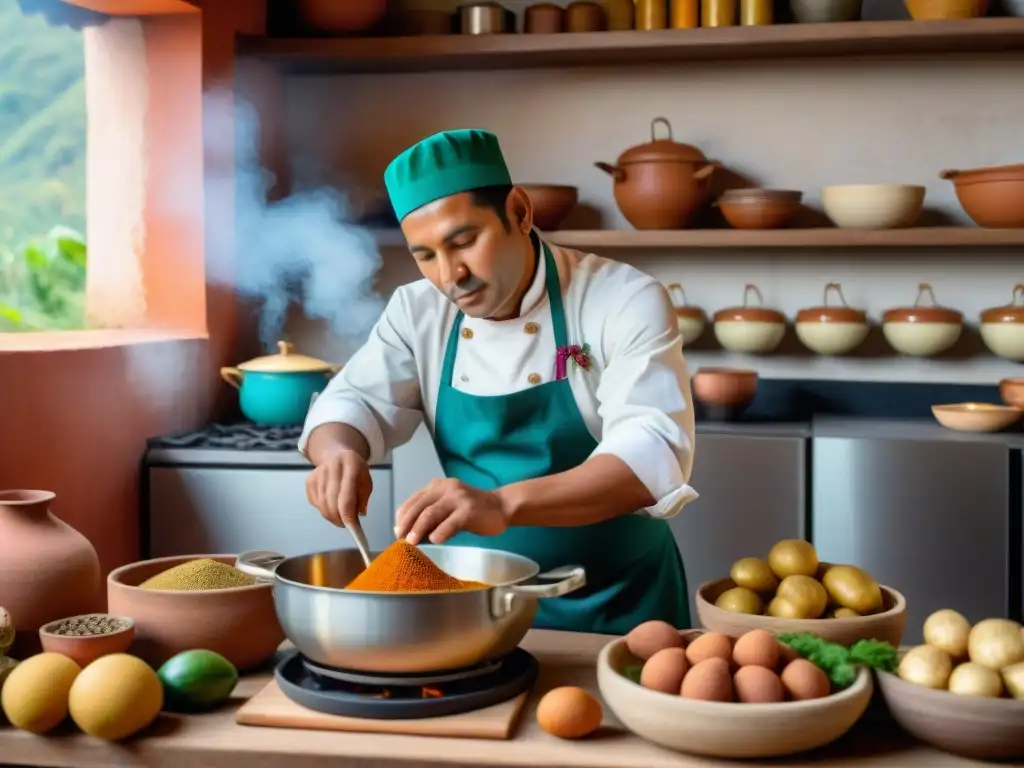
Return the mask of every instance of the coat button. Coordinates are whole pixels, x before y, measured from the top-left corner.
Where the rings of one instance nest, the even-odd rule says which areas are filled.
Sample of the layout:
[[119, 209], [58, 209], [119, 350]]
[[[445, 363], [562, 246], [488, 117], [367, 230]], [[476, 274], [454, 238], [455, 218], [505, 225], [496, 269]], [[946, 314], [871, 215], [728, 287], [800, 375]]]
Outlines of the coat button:
[[472, 329], [468, 328], [463, 328], [461, 332], [462, 338], [467, 339], [472, 339], [474, 335]]
[[524, 329], [527, 334], [536, 334], [539, 330], [539, 325], [534, 322], [529, 322], [525, 324]]
[[469, 381], [468, 376], [467, 376], [464, 374], [460, 376], [460, 380], [463, 382], [467, 382]]
[[536, 373], [532, 373], [527, 377], [528, 383], [535, 385], [541, 383], [541, 376]]

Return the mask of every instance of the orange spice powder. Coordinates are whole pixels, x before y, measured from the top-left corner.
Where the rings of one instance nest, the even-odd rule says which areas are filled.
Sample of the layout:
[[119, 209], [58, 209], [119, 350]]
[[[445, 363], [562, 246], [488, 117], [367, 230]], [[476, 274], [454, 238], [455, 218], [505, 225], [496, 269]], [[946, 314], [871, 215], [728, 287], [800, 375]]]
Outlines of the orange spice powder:
[[404, 593], [435, 592], [453, 592], [489, 588], [487, 584], [456, 579], [443, 571], [419, 549], [403, 540], [397, 540], [377, 556], [368, 567], [347, 585], [346, 589], [373, 592]]

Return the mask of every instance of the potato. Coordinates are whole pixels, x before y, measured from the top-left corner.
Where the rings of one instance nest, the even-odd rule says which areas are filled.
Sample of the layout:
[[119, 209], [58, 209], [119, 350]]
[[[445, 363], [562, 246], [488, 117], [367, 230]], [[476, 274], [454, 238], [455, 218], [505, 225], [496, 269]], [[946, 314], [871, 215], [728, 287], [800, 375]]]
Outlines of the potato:
[[971, 661], [998, 671], [1024, 660], [1024, 635], [1022, 635], [1020, 625], [1013, 621], [1004, 619], [986, 619], [975, 625], [971, 630], [968, 637], [968, 654]]
[[768, 593], [774, 592], [778, 585], [778, 579], [772, 571], [768, 562], [760, 558], [748, 557], [735, 561], [730, 570], [730, 579], [739, 587], [743, 587], [755, 592]]
[[815, 548], [807, 541], [796, 539], [788, 539], [777, 542], [770, 550], [768, 560], [771, 569], [778, 578], [782, 579], [792, 575], [800, 575], [812, 577], [818, 572], [819, 560]]
[[972, 662], [967, 662], [959, 665], [953, 670], [948, 682], [948, 689], [950, 693], [967, 696], [991, 698], [997, 698], [1002, 695], [1003, 687], [1003, 682], [998, 672]]
[[923, 626], [923, 636], [926, 644], [944, 651], [953, 659], [961, 659], [967, 657], [968, 642], [971, 626], [967, 619], [958, 612], [948, 609], [944, 609], [932, 613], [926, 620]]
[[899, 677], [908, 682], [939, 690], [946, 690], [952, 671], [952, 661], [946, 652], [928, 645], [920, 645], [908, 651], [899, 664], [898, 671]]
[[734, 587], [723, 592], [715, 601], [715, 606], [728, 611], [752, 615], [760, 615], [764, 608], [761, 598], [753, 591], [744, 587]]
[[883, 602], [879, 584], [868, 574], [861, 569], [851, 565], [834, 565], [825, 572], [822, 583], [831, 601], [839, 606], [851, 609], [862, 615], [872, 614], [882, 608]]
[[776, 594], [777, 598], [787, 601], [795, 607], [800, 618], [812, 619], [821, 617], [828, 605], [828, 596], [824, 587], [814, 579], [808, 576], [798, 575], [792, 575], [784, 578], [780, 584]]
[[1003, 682], [1008, 693], [1015, 699], [1024, 699], [1024, 662], [1020, 662], [1007, 667], [1002, 670], [1002, 676]]

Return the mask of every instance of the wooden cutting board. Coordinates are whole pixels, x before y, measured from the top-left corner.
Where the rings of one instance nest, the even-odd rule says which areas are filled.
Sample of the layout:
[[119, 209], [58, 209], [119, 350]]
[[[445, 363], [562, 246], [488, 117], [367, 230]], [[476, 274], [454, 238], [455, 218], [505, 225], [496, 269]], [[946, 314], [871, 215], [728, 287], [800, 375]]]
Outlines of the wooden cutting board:
[[275, 681], [271, 681], [265, 688], [254, 696], [239, 709], [236, 716], [236, 722], [244, 725], [298, 729], [398, 734], [455, 738], [470, 738], [503, 740], [510, 739], [529, 693], [525, 692], [514, 698], [490, 707], [456, 715], [432, 718], [387, 720], [345, 717], [321, 713], [305, 708], [287, 698]]

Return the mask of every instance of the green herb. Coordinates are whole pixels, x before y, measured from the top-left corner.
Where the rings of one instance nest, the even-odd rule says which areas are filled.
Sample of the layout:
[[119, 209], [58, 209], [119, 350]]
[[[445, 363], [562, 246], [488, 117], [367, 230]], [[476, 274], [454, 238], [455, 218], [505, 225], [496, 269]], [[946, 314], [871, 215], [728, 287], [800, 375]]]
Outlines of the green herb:
[[642, 666], [638, 665], [629, 665], [623, 671], [623, 676], [635, 683], [639, 684], [642, 670]]
[[778, 640], [792, 649], [802, 657], [824, 670], [835, 687], [839, 689], [849, 687], [856, 679], [858, 666], [890, 672], [895, 671], [898, 663], [897, 650], [887, 642], [870, 639], [860, 640], [849, 648], [826, 640], [810, 633], [788, 633], [778, 636]]

